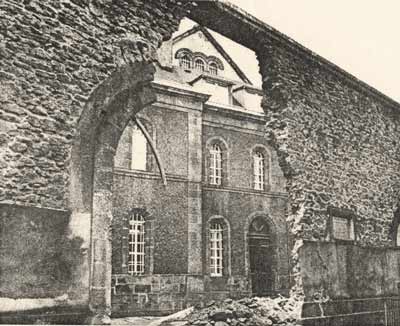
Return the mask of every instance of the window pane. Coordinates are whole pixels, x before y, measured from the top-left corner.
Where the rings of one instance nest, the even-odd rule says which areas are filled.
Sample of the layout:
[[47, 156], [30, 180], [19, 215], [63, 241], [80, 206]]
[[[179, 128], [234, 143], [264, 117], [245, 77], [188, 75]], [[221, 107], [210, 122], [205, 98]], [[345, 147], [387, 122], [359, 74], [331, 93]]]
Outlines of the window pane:
[[218, 69], [215, 63], [210, 63], [209, 66], [209, 70], [210, 74], [215, 75], [219, 74], [218, 73]]
[[191, 63], [190, 58], [186, 55], [185, 55], [181, 57], [180, 62], [180, 66], [185, 69], [190, 69], [191, 67]]
[[210, 249], [210, 276], [222, 276], [223, 266], [223, 229], [220, 223], [215, 223], [210, 226], [210, 245], [209, 243]]
[[129, 241], [128, 270], [129, 274], [142, 274], [144, 271], [144, 252], [145, 248], [144, 237], [144, 224], [145, 222], [143, 216], [140, 214], [133, 214], [129, 221], [130, 226], [129, 231]]
[[195, 62], [195, 69], [203, 72], [205, 70], [205, 66], [204, 62], [200, 59], [196, 59]]
[[219, 145], [215, 144], [211, 147], [210, 154], [210, 183], [216, 185], [221, 185], [222, 179], [222, 151]]
[[264, 190], [264, 162], [264, 155], [260, 152], [255, 152], [253, 156], [254, 176], [254, 188], [257, 190]]

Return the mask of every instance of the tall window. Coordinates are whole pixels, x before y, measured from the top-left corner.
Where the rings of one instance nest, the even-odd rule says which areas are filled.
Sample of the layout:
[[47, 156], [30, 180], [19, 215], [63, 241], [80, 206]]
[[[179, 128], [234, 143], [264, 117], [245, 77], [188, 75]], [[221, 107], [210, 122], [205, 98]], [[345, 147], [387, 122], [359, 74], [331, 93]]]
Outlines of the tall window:
[[209, 70], [210, 74], [214, 75], [218, 75], [218, 69], [216, 63], [213, 63], [213, 62], [209, 64]]
[[210, 227], [210, 276], [223, 276], [223, 226], [219, 223], [213, 223]]
[[265, 178], [264, 174], [265, 166], [265, 161], [264, 156], [261, 152], [257, 151], [258, 152], [255, 152], [253, 156], [254, 170], [254, 188], [257, 190], [264, 190], [264, 184]]
[[146, 171], [147, 159], [147, 141], [144, 135], [136, 124], [132, 128], [132, 148], [131, 165], [131, 169], [140, 170]]
[[195, 69], [202, 72], [205, 70], [205, 66], [204, 61], [200, 59], [196, 59], [195, 62]]
[[183, 55], [180, 59], [180, 66], [185, 69], [190, 69], [191, 67], [191, 61], [188, 55]]
[[213, 144], [210, 150], [210, 184], [217, 185], [221, 185], [222, 181], [222, 152], [221, 147], [217, 144]]
[[139, 275], [144, 273], [144, 263], [145, 241], [145, 237], [144, 239], [145, 231], [145, 221], [142, 214], [138, 213], [133, 213], [129, 221], [129, 248], [128, 269], [128, 273], [132, 275]]
[[396, 245], [399, 246], [400, 246], [400, 225], [397, 226], [396, 239]]

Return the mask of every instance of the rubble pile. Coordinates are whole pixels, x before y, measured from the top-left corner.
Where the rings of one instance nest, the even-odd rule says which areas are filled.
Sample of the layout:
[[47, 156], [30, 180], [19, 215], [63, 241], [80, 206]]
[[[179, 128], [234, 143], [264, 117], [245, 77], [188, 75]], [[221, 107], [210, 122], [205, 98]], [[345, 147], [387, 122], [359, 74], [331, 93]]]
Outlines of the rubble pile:
[[208, 304], [206, 308], [198, 309], [194, 310], [190, 315], [185, 318], [187, 322], [186, 325], [205, 326], [267, 326], [271, 325], [294, 326], [300, 325], [296, 321], [299, 317], [299, 306], [297, 301], [291, 298], [289, 299], [280, 296], [276, 298], [246, 298], [238, 300], [226, 299], [225, 301], [217, 303], [213, 301]]

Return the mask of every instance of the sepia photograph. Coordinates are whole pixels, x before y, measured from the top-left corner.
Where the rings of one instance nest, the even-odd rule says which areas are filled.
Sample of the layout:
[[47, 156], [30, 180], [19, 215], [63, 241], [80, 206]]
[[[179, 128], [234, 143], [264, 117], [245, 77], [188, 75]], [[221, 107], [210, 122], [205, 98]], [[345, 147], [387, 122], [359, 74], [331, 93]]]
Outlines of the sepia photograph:
[[0, 0], [0, 325], [231, 326], [400, 326], [400, 1], [351, 0]]

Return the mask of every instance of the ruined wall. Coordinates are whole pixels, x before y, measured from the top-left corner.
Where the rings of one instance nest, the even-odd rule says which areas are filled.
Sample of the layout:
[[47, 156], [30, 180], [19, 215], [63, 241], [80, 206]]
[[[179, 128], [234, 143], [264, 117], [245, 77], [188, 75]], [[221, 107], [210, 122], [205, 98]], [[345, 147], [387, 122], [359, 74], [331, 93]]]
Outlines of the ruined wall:
[[[180, 9], [174, 7], [174, 1], [134, 1], [3, 1], [0, 10], [0, 101], [1, 105], [0, 120], [0, 159], [2, 171], [0, 175], [0, 202], [68, 209], [68, 172], [70, 147], [74, 137], [78, 119], [86, 101], [93, 89], [108, 77], [119, 65], [153, 55], [156, 47], [176, 29], [179, 22]], [[139, 41], [140, 49], [129, 45], [129, 41]]]
[[[356, 243], [361, 245], [382, 246], [391, 244], [389, 232], [400, 191], [400, 180], [399, 169], [400, 157], [398, 137], [400, 131], [399, 106], [389, 99], [375, 93], [366, 86], [362, 86], [360, 81], [342, 76], [327, 65], [323, 65], [277, 42], [267, 42], [258, 53], [265, 91], [264, 106], [267, 115], [267, 131], [278, 152], [280, 163], [288, 180], [287, 189], [289, 193], [290, 207], [288, 221], [291, 232], [297, 240], [293, 250], [293, 258], [297, 260], [297, 251], [303, 240], [324, 241], [328, 224], [327, 206], [350, 209], [355, 215]], [[295, 275], [301, 272], [296, 266], [294, 270]], [[301, 279], [297, 279], [297, 284], [301, 286]]]
[[[77, 166], [82, 155], [71, 155], [71, 149], [77, 137], [80, 120], [90, 97], [94, 112], [100, 116], [104, 98], [97, 99], [95, 90], [113, 74], [113, 83], [108, 83], [109, 87], [127, 84], [134, 85], [143, 78], [139, 69], [123, 69], [123, 71], [139, 72], [138, 76], [118, 77], [120, 67], [133, 67], [135, 62], [150, 61], [155, 58], [156, 48], [177, 29], [182, 12], [173, 1], [40, 1], [3, 1], [0, 6], [0, 192], [1, 212], [6, 212], [4, 232], [12, 232], [1, 242], [2, 278], [5, 282], [0, 297], [62, 296], [63, 303], [68, 304], [76, 297], [80, 304], [87, 304], [88, 299], [90, 235], [91, 217], [90, 212], [70, 213], [77, 209], [73, 196], [78, 196], [78, 191], [69, 191], [73, 163]], [[5, 306], [6, 299], [0, 299], [5, 310], [14, 310], [59, 305], [57, 300], [38, 301], [27, 304], [21, 301]], [[63, 224], [50, 232], [46, 226], [59, 223], [56, 214], [50, 214], [46, 208], [65, 211]], [[91, 197], [91, 175], [85, 175], [79, 182], [86, 183], [86, 196]], [[55, 266], [36, 266], [37, 262], [46, 262], [50, 259]], [[94, 165], [93, 158], [85, 157], [84, 166]], [[9, 252], [20, 252], [13, 261], [8, 259]], [[121, 90], [112, 89], [99, 95], [116, 94]], [[15, 235], [14, 230], [26, 231], [26, 237]], [[86, 121], [87, 125], [94, 128], [99, 121]], [[73, 270], [68, 274], [65, 268], [66, 260]], [[71, 249], [71, 256], [64, 256], [63, 250]], [[85, 143], [86, 154], [94, 149], [86, 150], [93, 144]], [[33, 247], [26, 246], [28, 240], [33, 240]], [[37, 248], [34, 255], [29, 254], [33, 248]], [[32, 237], [42, 240], [39, 245]], [[27, 214], [25, 208], [36, 213]], [[104, 202], [98, 201], [100, 207]]]

